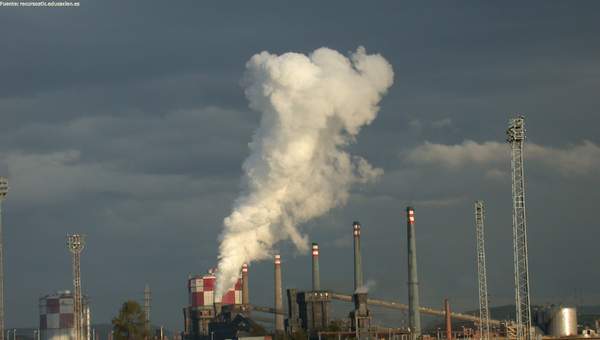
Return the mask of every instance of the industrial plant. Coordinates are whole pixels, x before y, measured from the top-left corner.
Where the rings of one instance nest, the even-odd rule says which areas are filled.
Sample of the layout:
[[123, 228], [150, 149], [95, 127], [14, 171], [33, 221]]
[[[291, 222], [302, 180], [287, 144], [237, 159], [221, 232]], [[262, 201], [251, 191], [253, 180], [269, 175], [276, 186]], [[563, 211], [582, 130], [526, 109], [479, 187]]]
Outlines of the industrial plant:
[[[237, 283], [222, 297], [214, 296], [215, 274], [213, 269], [206, 275], [188, 278], [189, 305], [184, 308], [184, 331], [181, 338], [189, 340], [240, 338], [250, 336], [273, 336], [277, 338], [296, 338], [300, 336], [316, 339], [328, 338], [337, 339], [433, 339], [474, 338], [483, 340], [498, 339], [528, 340], [546, 338], [596, 338], [598, 330], [587, 329], [578, 332], [576, 308], [568, 306], [550, 306], [532, 309], [530, 301], [524, 178], [523, 163], [523, 150], [525, 137], [524, 118], [520, 116], [510, 120], [507, 137], [511, 152], [513, 219], [513, 242], [515, 285], [515, 320], [497, 320], [491, 318], [488, 295], [484, 224], [485, 214], [484, 202], [478, 199], [474, 204], [474, 226], [476, 238], [476, 257], [478, 284], [479, 312], [471, 314], [452, 312], [448, 298], [444, 302], [444, 310], [422, 306], [419, 301], [419, 289], [416, 227], [416, 208], [406, 207], [407, 272], [408, 276], [407, 297], [408, 304], [392, 301], [370, 298], [364, 286], [361, 252], [361, 224], [357, 221], [352, 223], [354, 257], [354, 293], [344, 293], [322, 287], [320, 282], [319, 245], [312, 243], [312, 290], [300, 291], [294, 288], [286, 288], [287, 308], [283, 306], [283, 283], [281, 277], [281, 255], [274, 255], [274, 298], [272, 307], [252, 305], [250, 301], [248, 264], [242, 265]], [[369, 306], [398, 310], [408, 311], [408, 326], [393, 328], [377, 326]], [[428, 332], [422, 328], [421, 314], [444, 319], [444, 332]], [[332, 313], [332, 301], [348, 302], [347, 317], [335, 320]], [[259, 326], [265, 321], [273, 327], [272, 331]], [[453, 329], [453, 323], [462, 323], [468, 326]], [[265, 320], [265, 313], [272, 314], [274, 318]]]
[[[490, 313], [487, 279], [485, 240], [485, 203], [480, 200], [474, 202], [474, 227], [476, 239], [476, 256], [479, 304], [479, 313], [452, 313], [449, 299], [445, 300], [443, 309], [421, 306], [416, 228], [418, 217], [416, 207], [409, 206], [405, 209], [407, 265], [407, 303], [370, 297], [364, 281], [361, 248], [362, 229], [359, 220], [351, 223], [353, 242], [353, 292], [341, 292], [332, 287], [322, 287], [321, 282], [319, 243], [311, 243], [312, 287], [307, 292], [286, 286], [282, 279], [282, 260], [279, 254], [273, 254], [273, 306], [262, 306], [252, 303], [249, 288], [250, 273], [248, 263], [242, 265], [236, 282], [221, 295], [217, 294], [217, 268], [209, 268], [205, 274], [189, 276], [187, 280], [188, 303], [182, 308], [183, 330], [179, 336], [185, 340], [241, 339], [248, 337], [330, 339], [400, 339], [405, 340], [470, 338], [483, 340], [502, 339], [525, 340], [559, 338], [598, 338], [598, 329], [578, 329], [577, 309], [571, 306], [532, 307], [530, 297], [523, 161], [523, 150], [525, 137], [524, 118], [520, 116], [510, 120], [506, 138], [511, 150], [512, 190], [512, 227], [514, 262], [515, 318], [510, 320], [496, 320]], [[91, 311], [89, 299], [82, 293], [80, 257], [85, 245], [85, 236], [78, 234], [67, 235], [67, 247], [72, 256], [72, 289], [46, 295], [39, 299], [39, 328], [36, 333], [36, 340], [95, 340], [99, 338], [91, 328]], [[381, 327], [370, 310], [371, 306], [407, 312], [409, 323], [395, 327]], [[3, 280], [1, 224], [0, 225], [0, 340], [8, 334], [4, 327]], [[146, 330], [150, 328], [151, 290], [146, 284], [143, 300]], [[421, 321], [423, 314], [443, 320], [444, 331], [432, 330]], [[345, 318], [335, 318], [332, 305], [334, 301], [346, 302]], [[0, 224], [1, 220], [1, 204], [8, 194], [8, 180], [0, 176]], [[466, 326], [452, 328], [458, 323]], [[164, 339], [161, 331], [159, 338]]]

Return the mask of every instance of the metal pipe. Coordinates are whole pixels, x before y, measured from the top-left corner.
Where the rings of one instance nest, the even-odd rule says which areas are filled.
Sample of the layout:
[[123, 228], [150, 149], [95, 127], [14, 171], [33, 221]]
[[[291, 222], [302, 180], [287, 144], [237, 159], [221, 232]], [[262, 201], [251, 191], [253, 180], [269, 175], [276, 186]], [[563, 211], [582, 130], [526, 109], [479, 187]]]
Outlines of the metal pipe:
[[[381, 307], [400, 310], [408, 310], [409, 306], [399, 302], [368, 298], [366, 303], [369, 305], [381, 306]], [[479, 322], [479, 318], [478, 316], [461, 313], [451, 312], [451, 317], [457, 320], [461, 320], [473, 322]], [[445, 311], [443, 310], [426, 307], [419, 307], [419, 311], [424, 314], [441, 317], [445, 317]], [[342, 294], [331, 292], [329, 292], [331, 299], [346, 302], [354, 302], [353, 296], [346, 294]], [[490, 324], [496, 326], [501, 326], [502, 321], [490, 319]]]
[[271, 307], [259, 306], [249, 305], [248, 307], [249, 310], [254, 311], [272, 314], [278, 314], [285, 315], [285, 311], [277, 311], [275, 308]]
[[276, 333], [284, 332], [284, 324], [282, 286], [281, 263], [281, 259], [280, 255], [275, 255], [274, 261], [275, 281], [274, 303], [274, 307], [277, 312], [274, 317], [275, 319], [275, 329]]
[[413, 207], [406, 207], [407, 215], [407, 220], [408, 264], [408, 289], [409, 311], [409, 326], [415, 339], [421, 335], [421, 328], [419, 306], [418, 272], [417, 267], [416, 247], [415, 226], [415, 215]]
[[319, 247], [317, 243], [313, 243], [312, 246], [312, 290], [315, 291], [319, 291], [320, 289], [320, 282], [319, 261]]
[[445, 299], [444, 302], [445, 317], [445, 321], [446, 339], [448, 340], [452, 340], [452, 333], [451, 314], [450, 305], [448, 299]]
[[250, 303], [249, 298], [249, 285], [248, 268], [248, 264], [244, 263], [242, 266], [242, 303], [243, 305], [247, 305]]
[[362, 265], [360, 249], [360, 232], [361, 226], [358, 221], [354, 221], [353, 224], [354, 246], [354, 287], [355, 293], [358, 289], [363, 287], [363, 280]]

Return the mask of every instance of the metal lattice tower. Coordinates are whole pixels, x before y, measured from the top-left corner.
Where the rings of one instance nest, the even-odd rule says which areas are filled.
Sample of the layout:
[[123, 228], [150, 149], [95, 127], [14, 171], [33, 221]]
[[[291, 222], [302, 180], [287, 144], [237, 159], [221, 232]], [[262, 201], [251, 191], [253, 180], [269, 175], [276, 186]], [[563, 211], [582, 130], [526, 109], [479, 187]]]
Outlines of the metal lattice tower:
[[80, 254], [85, 245], [85, 237], [79, 234], [74, 234], [70, 235], [67, 235], [67, 247], [73, 255], [72, 262], [73, 275], [74, 293], [74, 309], [73, 307], [74, 319], [73, 325], [75, 332], [75, 340], [83, 340], [83, 317], [82, 296], [81, 287], [80, 264]]
[[149, 332], [150, 330], [150, 321], [151, 301], [151, 292], [150, 288], [148, 284], [146, 284], [144, 291], [144, 302], [145, 322], [145, 326], [147, 331]]
[[5, 331], [4, 320], [4, 271], [3, 264], [4, 260], [3, 251], [2, 228], [2, 201], [6, 198], [8, 191], [8, 180], [4, 177], [0, 176], [0, 340], [4, 340]]
[[531, 316], [528, 267], [527, 234], [525, 204], [524, 174], [523, 161], [523, 149], [525, 136], [524, 121], [524, 117], [520, 116], [510, 120], [507, 132], [507, 141], [511, 147], [512, 190], [513, 200], [513, 244], [515, 276], [515, 293], [517, 336], [517, 340], [531, 340]]
[[479, 287], [479, 315], [480, 319], [479, 324], [480, 338], [483, 340], [489, 340], [489, 313], [487, 283], [487, 274], [485, 248], [484, 225], [484, 201], [475, 201], [475, 224], [476, 228], [477, 250], [478, 279]]

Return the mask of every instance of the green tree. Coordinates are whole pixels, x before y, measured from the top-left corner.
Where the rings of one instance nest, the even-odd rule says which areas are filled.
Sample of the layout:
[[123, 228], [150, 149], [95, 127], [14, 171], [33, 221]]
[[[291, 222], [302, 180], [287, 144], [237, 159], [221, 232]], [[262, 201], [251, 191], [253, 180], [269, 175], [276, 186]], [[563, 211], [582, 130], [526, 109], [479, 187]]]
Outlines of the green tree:
[[127, 300], [122, 306], [117, 317], [113, 318], [112, 323], [114, 334], [114, 340], [142, 340], [147, 338], [149, 334], [145, 327], [145, 314], [140, 305], [136, 302], [132, 300]]

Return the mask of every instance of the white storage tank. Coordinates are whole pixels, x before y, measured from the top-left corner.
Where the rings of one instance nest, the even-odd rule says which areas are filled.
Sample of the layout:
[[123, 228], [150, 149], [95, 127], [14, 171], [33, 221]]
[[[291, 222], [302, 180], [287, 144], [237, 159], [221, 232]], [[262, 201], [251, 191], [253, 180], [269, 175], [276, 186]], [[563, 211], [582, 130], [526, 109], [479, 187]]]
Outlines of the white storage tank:
[[550, 336], [557, 337], [562, 337], [577, 336], [577, 311], [575, 307], [564, 307], [560, 306], [558, 307], [552, 307], [550, 310], [550, 315], [548, 327], [548, 332]]

